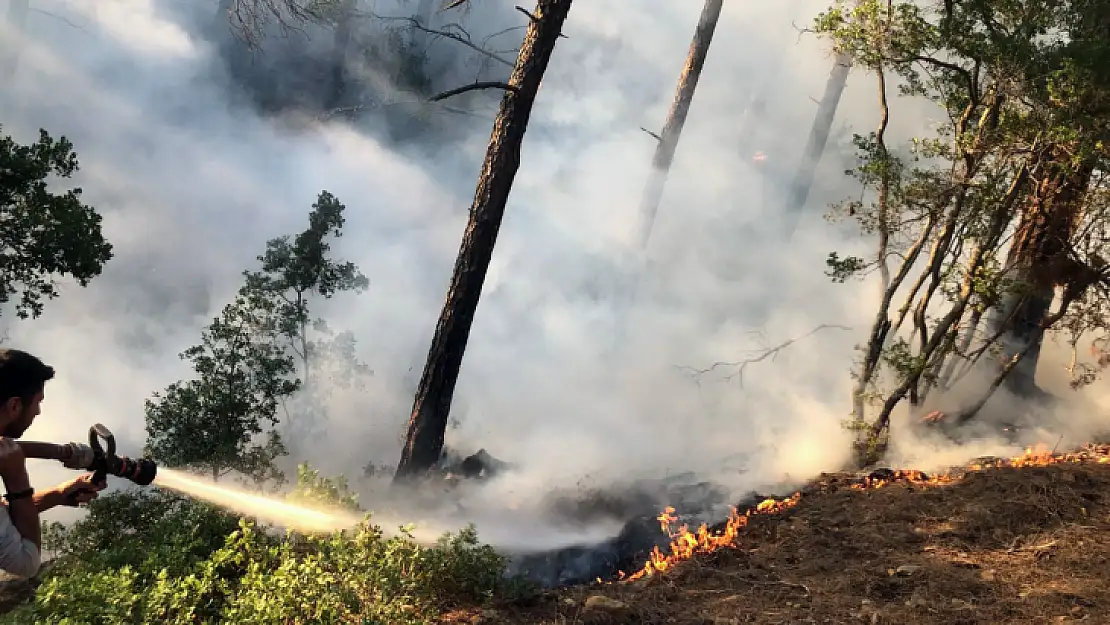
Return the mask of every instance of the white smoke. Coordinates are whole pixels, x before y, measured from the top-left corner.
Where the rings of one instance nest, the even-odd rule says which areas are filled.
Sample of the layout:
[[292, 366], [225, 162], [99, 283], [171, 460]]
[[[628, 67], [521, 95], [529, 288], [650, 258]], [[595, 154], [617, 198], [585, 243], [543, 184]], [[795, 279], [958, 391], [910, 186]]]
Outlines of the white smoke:
[[[741, 491], [838, 467], [847, 455], [849, 435], [839, 425], [848, 410], [853, 344], [863, 341], [874, 311], [874, 284], [833, 285], [823, 274], [826, 253], [866, 246], [852, 230], [823, 223], [824, 205], [857, 191], [843, 178], [845, 147], [830, 145], [793, 244], [752, 235], [751, 224], [777, 219], [777, 202], [799, 158], [832, 61], [823, 41], [796, 32], [826, 6], [824, 1], [727, 4], [721, 18], [654, 228], [649, 276], [637, 302], [624, 352], [612, 354], [614, 268], [626, 258], [636, 229], [638, 203], [655, 143], [642, 128], [660, 129], [700, 11], [700, 4], [647, 0], [633, 8], [614, 0], [575, 3], [536, 101], [517, 176], [458, 384], [449, 445], [470, 452], [480, 447], [520, 467], [520, 473], [476, 495], [484, 509], [527, 508], [551, 488], [692, 471]], [[371, 111], [358, 126], [336, 121], [293, 128], [259, 116], [230, 96], [213, 46], [201, 27], [216, 8], [164, 0], [35, 1], [25, 38], [5, 30], [0, 48], [20, 50], [19, 69], [0, 107], [3, 131], [27, 142], [40, 127], [73, 140], [83, 167], [78, 180], [87, 201], [101, 211], [116, 257], [86, 290], [67, 284], [39, 321], [11, 324], [11, 343], [40, 355], [60, 371], [28, 439], [82, 440], [88, 425], [99, 420], [117, 433], [122, 453], [142, 447], [144, 399], [189, 372], [177, 356], [230, 297], [268, 238], [299, 231], [318, 191], [328, 189], [347, 205], [347, 226], [335, 252], [357, 263], [372, 283], [365, 295], [343, 295], [318, 309], [334, 326], [355, 332], [361, 358], [376, 372], [365, 391], [335, 395], [327, 437], [298, 445], [298, 456], [329, 473], [346, 472], [354, 482], [368, 460], [392, 465], [452, 266], [498, 99], [492, 92], [474, 115], [438, 113], [457, 141], [395, 148], [382, 136], [386, 122]], [[855, 70], [840, 106], [837, 130], [869, 131], [875, 119], [874, 80]], [[745, 105], [763, 89], [770, 113], [759, 126], [759, 149], [771, 156], [782, 175], [765, 178], [738, 144]], [[475, 38], [525, 19], [509, 1], [479, 3], [467, 24]], [[732, 365], [697, 374], [715, 362], [739, 362], [820, 324], [838, 324], [745, 369], [741, 384]], [[922, 117], [911, 107], [895, 114], [891, 132], [903, 138], [923, 128]], [[47, 463], [34, 466], [36, 484], [68, 477], [63, 469]], [[473, 80], [472, 66], [455, 62], [448, 77], [461, 85]], [[438, 59], [468, 51], [441, 39]], [[377, 14], [400, 15], [403, 7], [378, 2]]]

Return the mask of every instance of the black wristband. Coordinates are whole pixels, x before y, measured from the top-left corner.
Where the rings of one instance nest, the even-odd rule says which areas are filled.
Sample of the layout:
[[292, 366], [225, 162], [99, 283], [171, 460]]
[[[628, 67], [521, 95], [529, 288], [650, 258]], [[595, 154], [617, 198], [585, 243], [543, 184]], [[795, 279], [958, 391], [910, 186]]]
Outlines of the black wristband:
[[32, 497], [35, 491], [34, 488], [28, 488], [27, 490], [15, 492], [16, 493], [6, 493], [4, 497], [6, 501], [10, 502], [14, 500]]

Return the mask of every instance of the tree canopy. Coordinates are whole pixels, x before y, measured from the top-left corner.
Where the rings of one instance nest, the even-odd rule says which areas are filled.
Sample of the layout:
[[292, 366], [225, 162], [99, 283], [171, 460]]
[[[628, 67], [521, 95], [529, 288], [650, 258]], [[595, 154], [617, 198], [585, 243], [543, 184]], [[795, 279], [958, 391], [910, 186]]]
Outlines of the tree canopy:
[[[332, 259], [330, 239], [341, 237], [345, 206], [327, 191], [321, 191], [308, 216], [309, 227], [297, 235], [269, 239], [258, 270], [244, 272], [244, 283], [234, 301], [202, 332], [202, 342], [180, 355], [192, 365], [194, 378], [172, 384], [145, 404], [149, 454], [171, 466], [202, 468], [216, 479], [234, 471], [259, 483], [267, 481], [283, 482], [284, 475], [273, 462], [288, 452], [279, 425], [303, 419], [310, 422], [293, 431], [302, 434], [319, 411], [306, 414], [320, 396], [312, 381], [316, 364], [328, 369], [329, 359], [338, 361], [345, 381], [367, 371], [354, 355], [354, 337], [349, 333], [330, 334], [323, 319], [311, 316], [311, 298], [329, 298], [340, 291], [363, 291], [369, 283], [353, 263]], [[309, 392], [309, 396], [298, 402], [298, 391]]]
[[[992, 2], [973, 0], [921, 3], [867, 0], [839, 3], [817, 18], [815, 30], [878, 77], [881, 114], [875, 132], [856, 136], [860, 164], [852, 173], [868, 192], [864, 197], [835, 205], [835, 214], [855, 219], [877, 245], [872, 258], [829, 256], [829, 276], [841, 281], [878, 271], [883, 299], [856, 375], [853, 423], [873, 439], [885, 435], [893, 408], [906, 397], [919, 412], [934, 405], [969, 373], [991, 370], [977, 397], [954, 408], [957, 423], [972, 418], [1001, 384], [1025, 361], [1033, 363], [1046, 330], [1073, 326], [1083, 309], [1106, 310], [1105, 223], [1106, 106], [1110, 85], [1110, 45], [1103, 25], [1109, 4], [1100, 1]], [[907, 146], [888, 146], [887, 127], [899, 110], [891, 103], [896, 82], [900, 96], [927, 99], [942, 113], [934, 133], [914, 138]], [[870, 402], [880, 406], [872, 419], [865, 413]], [[1048, 310], [1059, 288], [1058, 306]]]
[[0, 134], [0, 242], [3, 252], [0, 256], [0, 304], [14, 303], [15, 314], [22, 319], [38, 317], [43, 311], [45, 302], [58, 296], [58, 280], [67, 275], [83, 287], [100, 274], [106, 262], [112, 258], [112, 246], [105, 240], [101, 230], [101, 217], [93, 208], [81, 202], [82, 188], [76, 187], [58, 194], [50, 189], [55, 178], [68, 179], [78, 170], [78, 160], [72, 145], [65, 137], [53, 138], [44, 130], [40, 130], [38, 141], [26, 145], [18, 143], [9, 136]]

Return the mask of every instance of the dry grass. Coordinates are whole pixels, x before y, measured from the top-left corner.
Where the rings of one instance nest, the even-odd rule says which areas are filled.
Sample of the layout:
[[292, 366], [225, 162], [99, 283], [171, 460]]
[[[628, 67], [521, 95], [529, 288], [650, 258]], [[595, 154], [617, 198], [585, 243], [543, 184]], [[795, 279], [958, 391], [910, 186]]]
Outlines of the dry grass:
[[981, 624], [1087, 622], [1110, 624], [1110, 469], [1105, 449], [1069, 463], [979, 470], [943, 486], [900, 481], [877, 489], [856, 489], [848, 475], [826, 476], [806, 490], [798, 506], [774, 515], [753, 517], [734, 547], [697, 557], [666, 573], [635, 582], [570, 588], [544, 594], [525, 603], [453, 613], [443, 622], [506, 624], [651, 624], [802, 623]]

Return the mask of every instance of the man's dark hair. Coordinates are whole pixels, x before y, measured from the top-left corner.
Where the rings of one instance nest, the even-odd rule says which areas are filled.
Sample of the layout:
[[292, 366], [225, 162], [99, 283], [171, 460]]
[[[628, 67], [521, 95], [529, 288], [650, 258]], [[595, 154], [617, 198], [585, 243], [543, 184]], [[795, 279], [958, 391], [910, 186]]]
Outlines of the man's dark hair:
[[13, 349], [0, 349], [0, 403], [6, 402], [13, 397], [19, 397], [26, 403], [30, 402], [34, 396], [43, 390], [46, 382], [54, 378], [55, 372], [53, 368], [31, 354], [21, 350]]

